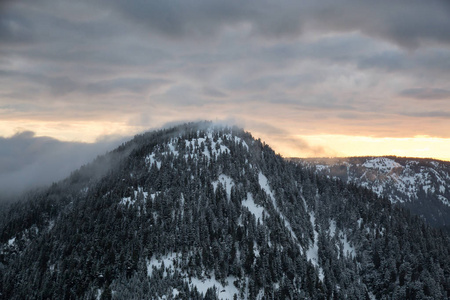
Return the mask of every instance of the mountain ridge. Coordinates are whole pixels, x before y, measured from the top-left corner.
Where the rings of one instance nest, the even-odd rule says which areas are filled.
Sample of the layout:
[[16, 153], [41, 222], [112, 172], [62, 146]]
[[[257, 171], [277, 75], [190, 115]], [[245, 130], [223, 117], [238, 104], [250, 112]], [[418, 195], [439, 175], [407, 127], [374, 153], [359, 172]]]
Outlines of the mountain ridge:
[[209, 122], [186, 124], [140, 135], [90, 164], [72, 173], [70, 177], [33, 196], [13, 205], [0, 225], [0, 298], [5, 299], [89, 299], [93, 298], [110, 299], [290, 299], [309, 298], [366, 299], [386, 297], [397, 298], [448, 298], [450, 294], [450, 270], [448, 238], [397, 206], [365, 189], [322, 177], [296, 164], [287, 162], [264, 143], [237, 127], [216, 126]]
[[400, 203], [416, 214], [425, 218], [427, 222], [436, 227], [449, 229], [450, 211], [450, 162], [432, 159], [389, 156], [376, 157], [371, 156], [364, 156], [360, 157], [336, 158], [314, 158], [302, 159], [296, 158], [290, 159], [306, 167], [311, 168], [320, 175], [336, 178], [348, 183], [353, 183], [371, 189], [380, 196], [386, 197], [393, 203]]

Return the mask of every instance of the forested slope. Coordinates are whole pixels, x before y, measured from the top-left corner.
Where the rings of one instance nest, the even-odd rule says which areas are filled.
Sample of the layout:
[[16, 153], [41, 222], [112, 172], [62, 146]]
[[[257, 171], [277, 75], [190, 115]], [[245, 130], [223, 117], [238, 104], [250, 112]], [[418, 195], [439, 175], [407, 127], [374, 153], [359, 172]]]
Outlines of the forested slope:
[[307, 169], [284, 160], [266, 145], [239, 128], [218, 126], [208, 122], [200, 122], [143, 134], [75, 172], [67, 179], [23, 199], [9, 208], [0, 224], [0, 291], [2, 299], [215, 299], [385, 299], [447, 299], [450, 295], [450, 250], [448, 237], [389, 201], [366, 189], [317, 175]]

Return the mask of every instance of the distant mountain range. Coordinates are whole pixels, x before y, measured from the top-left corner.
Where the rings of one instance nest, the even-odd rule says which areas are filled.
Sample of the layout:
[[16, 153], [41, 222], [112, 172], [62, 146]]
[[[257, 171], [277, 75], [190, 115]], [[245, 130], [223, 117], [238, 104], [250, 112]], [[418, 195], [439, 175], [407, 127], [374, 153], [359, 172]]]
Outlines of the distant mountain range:
[[317, 173], [332, 178], [338, 178], [345, 182], [368, 188], [375, 192], [378, 196], [386, 197], [393, 203], [398, 203], [405, 206], [415, 214], [422, 216], [427, 222], [433, 226], [450, 230], [450, 162], [429, 159], [388, 156], [384, 157], [365, 157], [331, 158], [291, 159], [310, 169]]
[[[265, 144], [240, 128], [215, 125], [209, 122], [198, 122], [142, 134], [105, 155], [73, 172], [68, 178], [27, 196], [0, 212], [0, 299], [306, 299], [448, 299], [450, 295], [450, 238], [407, 210], [363, 187], [319, 175], [302, 164], [286, 161]], [[400, 172], [399, 162], [391, 158], [361, 161], [369, 171], [376, 163], [378, 172]], [[428, 181], [423, 173], [428, 192], [442, 190], [441, 197], [447, 197], [447, 191]]]

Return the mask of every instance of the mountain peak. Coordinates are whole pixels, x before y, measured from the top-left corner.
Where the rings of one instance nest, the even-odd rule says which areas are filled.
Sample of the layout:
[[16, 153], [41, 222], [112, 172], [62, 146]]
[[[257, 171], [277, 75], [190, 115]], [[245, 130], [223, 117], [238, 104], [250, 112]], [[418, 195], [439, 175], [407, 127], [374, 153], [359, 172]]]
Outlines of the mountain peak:
[[[445, 280], [450, 276], [448, 237], [428, 227], [419, 219], [410, 217], [403, 209], [393, 209], [391, 203], [367, 190], [319, 176], [296, 164], [287, 162], [259, 140], [237, 127], [217, 126], [209, 122], [187, 124], [138, 135], [134, 139], [77, 171], [68, 178], [12, 207], [0, 224], [0, 270], [2, 275], [0, 296], [6, 299], [41, 298], [76, 299], [100, 298], [111, 299], [152, 298], [161, 299], [273, 299], [398, 297], [407, 298], [420, 293], [433, 298], [450, 297], [450, 288]], [[428, 253], [434, 253], [431, 261]]]

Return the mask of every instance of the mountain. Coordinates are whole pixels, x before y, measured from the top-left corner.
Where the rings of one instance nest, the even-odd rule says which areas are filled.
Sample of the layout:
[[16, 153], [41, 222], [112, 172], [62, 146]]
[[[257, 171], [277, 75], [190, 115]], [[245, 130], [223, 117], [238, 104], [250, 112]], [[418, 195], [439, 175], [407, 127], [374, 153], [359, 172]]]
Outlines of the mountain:
[[0, 221], [0, 299], [448, 299], [450, 295], [450, 241], [448, 236], [429, 226], [421, 219], [367, 189], [322, 176], [298, 164], [286, 161], [265, 144], [237, 127], [219, 126], [209, 122], [199, 122], [142, 134], [73, 173], [65, 180], [26, 196], [3, 212]]
[[319, 174], [334, 178], [338, 178], [346, 182], [369, 188], [380, 196], [386, 197], [393, 203], [398, 203], [410, 209], [413, 213], [421, 216], [432, 226], [445, 229], [450, 232], [450, 162], [429, 159], [409, 158], [390, 156], [388, 157], [365, 157], [331, 158], [292, 159], [305, 167], [311, 168]]

